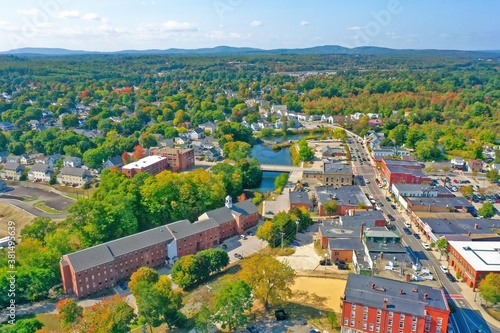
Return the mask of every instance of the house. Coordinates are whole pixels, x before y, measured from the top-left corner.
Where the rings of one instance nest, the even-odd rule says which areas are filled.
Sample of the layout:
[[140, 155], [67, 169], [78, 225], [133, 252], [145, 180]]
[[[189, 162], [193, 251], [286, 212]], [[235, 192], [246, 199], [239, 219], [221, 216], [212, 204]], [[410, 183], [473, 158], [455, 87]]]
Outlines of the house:
[[500, 254], [498, 250], [498, 241], [492, 242], [454, 241], [449, 241], [449, 258], [450, 266], [458, 273], [460, 273], [461, 278], [474, 292], [482, 280], [490, 273], [500, 273]]
[[35, 163], [30, 169], [28, 173], [28, 179], [37, 182], [49, 182], [54, 172], [53, 167], [47, 164], [37, 163]]
[[19, 163], [17, 162], [6, 162], [4, 166], [3, 170], [1, 170], [2, 174], [2, 177], [8, 180], [14, 180], [19, 181], [21, 177], [23, 174], [25, 167]]
[[204, 130], [198, 127], [199, 128], [196, 128], [189, 133], [191, 140], [201, 140], [205, 138], [205, 134]]
[[374, 160], [379, 161], [384, 158], [392, 158], [395, 156], [396, 152], [395, 148], [391, 147], [382, 147], [373, 149], [371, 153]]
[[18, 128], [15, 125], [9, 122], [0, 122], [0, 130], [1, 130], [5, 132], [15, 130]]
[[467, 169], [468, 171], [473, 172], [481, 172], [482, 170], [482, 161], [476, 160], [470, 160], [466, 163]]
[[33, 159], [27, 154], [22, 154], [19, 158], [20, 163], [23, 165], [28, 165], [32, 163], [33, 161]]
[[328, 146], [324, 147], [323, 147], [320, 151], [322, 155], [322, 158], [341, 158], [345, 156], [346, 154], [345, 150], [343, 148], [339, 147], [334, 147], [332, 148]]
[[122, 171], [127, 177], [132, 178], [138, 173], [146, 172], [152, 175], [155, 175], [163, 171], [168, 169], [167, 157], [157, 156], [147, 156], [137, 161], [130, 163], [126, 165], [122, 166]]
[[33, 120], [35, 119], [29, 121], [29, 125], [30, 125], [32, 130], [35, 130], [39, 128], [40, 124], [41, 123], [37, 120]]
[[124, 164], [121, 156], [115, 156], [108, 159], [108, 160], [103, 163], [103, 168], [114, 168], [121, 169], [121, 168]]
[[222, 155], [220, 148], [211, 148], [207, 150], [206, 149], [205, 156], [207, 160], [208, 161], [218, 161]]
[[454, 158], [452, 158], [450, 164], [451, 162], [451, 168], [454, 169], [459, 170], [463, 170], [465, 166], [465, 162], [462, 158], [456, 157]]
[[495, 163], [491, 165], [490, 169], [493, 170], [498, 170], [500, 173], [500, 164], [497, 164]]
[[284, 114], [287, 110], [287, 106], [285, 105], [279, 105], [273, 104], [270, 109], [271, 113], [278, 113], [280, 115], [286, 115]]
[[11, 162], [12, 163], [20, 163], [20, 156], [17, 156], [13, 155], [11, 156], [7, 156], [6, 161], [7, 163]]
[[365, 228], [382, 227], [386, 227], [387, 222], [382, 212], [377, 210], [367, 211], [360, 211], [352, 210], [350, 215], [342, 216], [339, 217], [339, 225], [346, 227], [355, 227], [359, 228], [363, 224]]
[[209, 131], [212, 134], [214, 134], [217, 129], [218, 128], [216, 124], [212, 122], [205, 122], [207, 123], [200, 124], [199, 127], [200, 128], [205, 131]]
[[[311, 122], [316, 121], [323, 121], [322, 118], [322, 116], [318, 115], [310, 115], [308, 119], [307, 120]], [[326, 119], [325, 120], [326, 122]]]
[[65, 166], [57, 176], [57, 183], [62, 184], [69, 186], [73, 186], [77, 187], [81, 186], [91, 183], [92, 177], [89, 171], [85, 169]]
[[342, 313], [340, 318], [341, 332], [390, 332], [441, 333], [447, 331], [450, 311], [443, 289], [435, 287], [383, 278], [350, 273], [341, 302]]
[[291, 211], [294, 208], [304, 208], [308, 211], [310, 211], [312, 206], [312, 203], [307, 192], [304, 192], [293, 191], [289, 192], [289, 206]]
[[77, 157], [68, 156], [67, 158], [66, 156], [63, 162], [64, 167], [78, 168], [79, 167], [82, 165], [82, 161], [81, 158]]

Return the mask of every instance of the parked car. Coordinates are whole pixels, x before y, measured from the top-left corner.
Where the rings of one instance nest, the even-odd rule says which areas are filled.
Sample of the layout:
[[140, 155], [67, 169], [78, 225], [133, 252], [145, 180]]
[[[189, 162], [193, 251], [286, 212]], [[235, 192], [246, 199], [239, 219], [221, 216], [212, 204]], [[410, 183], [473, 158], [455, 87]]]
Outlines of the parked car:
[[321, 259], [319, 262], [320, 265], [323, 266], [331, 266], [332, 264], [330, 259]]
[[405, 228], [407, 227], [403, 228], [403, 230], [407, 235], [411, 235], [413, 233], [408, 229], [410, 228]]
[[431, 247], [429, 246], [430, 245], [424, 242], [422, 242], [422, 245], [425, 250], [431, 250]]
[[385, 198], [387, 202], [391, 202], [391, 199], [388, 197]]
[[235, 257], [238, 259], [240, 259], [240, 260], [244, 258], [241, 254], [237, 253], [235, 253], [234, 256]]
[[416, 233], [413, 234], [416, 239], [420, 239], [420, 235]]
[[456, 282], [456, 280], [454, 276], [450, 273], [447, 273], [446, 275], [451, 282]]
[[398, 208], [393, 204], [391, 204], [391, 208], [395, 210]]
[[247, 327], [246, 325], [246, 331], [252, 333], [257, 333], [259, 332], [257, 328], [256, 327], [252, 325], [248, 325]]
[[119, 286], [120, 286], [123, 291], [124, 289], [124, 291], [128, 289], [128, 283], [120, 283]]
[[395, 219], [391, 214], [387, 214], [388, 219], [391, 221], [395, 221]]
[[297, 241], [293, 241], [291, 244], [294, 246], [299, 246], [300, 245]]
[[448, 274], [449, 272], [447, 268], [445, 266], [441, 265], [440, 268], [443, 272], [443, 273]]

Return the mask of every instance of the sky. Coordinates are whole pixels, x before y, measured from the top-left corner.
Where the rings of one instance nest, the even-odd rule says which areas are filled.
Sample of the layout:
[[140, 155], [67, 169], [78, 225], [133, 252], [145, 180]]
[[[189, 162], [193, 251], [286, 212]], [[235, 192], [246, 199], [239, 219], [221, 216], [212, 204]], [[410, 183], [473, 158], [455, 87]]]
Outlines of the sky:
[[101, 0], [21, 0], [4, 3], [0, 14], [0, 52], [23, 47], [50, 47], [94, 51], [106, 51], [181, 48], [191, 49], [218, 46], [252, 47], [264, 49], [289, 48], [301, 48], [324, 45], [338, 45], [350, 48], [360, 46], [376, 46], [400, 49], [423, 49], [500, 50], [500, 0], [352, 0]]

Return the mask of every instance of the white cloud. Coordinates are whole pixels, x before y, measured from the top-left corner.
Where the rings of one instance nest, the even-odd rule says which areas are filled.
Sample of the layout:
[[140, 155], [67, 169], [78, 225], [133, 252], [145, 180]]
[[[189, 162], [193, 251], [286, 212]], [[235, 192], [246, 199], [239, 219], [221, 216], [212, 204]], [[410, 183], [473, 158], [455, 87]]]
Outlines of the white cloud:
[[177, 32], [184, 31], [196, 31], [198, 30], [194, 24], [186, 22], [179, 22], [170, 20], [162, 24], [162, 27], [161, 25], [163, 31]]
[[87, 13], [83, 15], [83, 19], [86, 20], [99, 20], [100, 18], [100, 16], [98, 14], [94, 13]]
[[309, 25], [311, 24], [307, 21], [301, 21], [300, 24], [301, 27], [304, 27]]
[[361, 26], [351, 26], [353, 27], [349, 27], [345, 30], [352, 31], [357, 31], [362, 30], [365, 28]]
[[39, 9], [35, 8], [32, 8], [28, 10], [18, 10], [17, 12], [20, 14], [33, 16], [38, 14], [39, 13]]
[[81, 15], [80, 14], [78, 10], [64, 10], [66, 11], [61, 11], [57, 13], [56, 12], [56, 17], [64, 19], [70, 19], [77, 18]]
[[255, 20], [251, 22], [250, 25], [250, 26], [254, 27], [258, 27], [262, 26], [262, 22], [257, 20]]

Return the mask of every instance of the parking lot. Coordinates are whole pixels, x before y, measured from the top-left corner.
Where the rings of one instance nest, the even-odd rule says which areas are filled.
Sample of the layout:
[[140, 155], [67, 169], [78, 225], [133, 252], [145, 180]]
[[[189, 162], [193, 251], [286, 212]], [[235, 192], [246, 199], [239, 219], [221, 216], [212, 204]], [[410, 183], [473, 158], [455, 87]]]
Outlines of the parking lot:
[[38, 201], [44, 201], [44, 205], [49, 207], [58, 211], [65, 211], [74, 203], [73, 199], [51, 192], [40, 189], [28, 187], [17, 187], [12, 187], [7, 191], [2, 194], [9, 196], [15, 197], [22, 200], [31, 199], [35, 199]]

